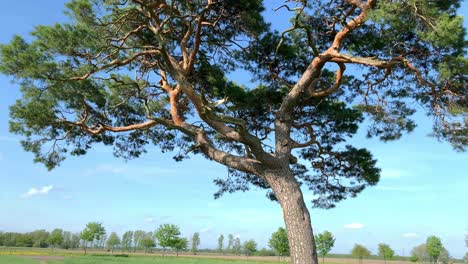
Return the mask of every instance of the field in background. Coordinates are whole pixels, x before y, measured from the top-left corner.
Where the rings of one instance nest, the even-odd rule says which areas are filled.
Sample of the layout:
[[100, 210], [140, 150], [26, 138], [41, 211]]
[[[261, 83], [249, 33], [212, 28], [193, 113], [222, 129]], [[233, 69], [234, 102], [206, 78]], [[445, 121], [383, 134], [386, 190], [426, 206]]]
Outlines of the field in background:
[[[277, 256], [242, 256], [224, 255], [209, 253], [200, 253], [194, 256], [187, 252], [180, 252], [178, 258], [172, 252], [163, 257], [160, 252], [147, 254], [141, 252], [131, 253], [123, 253], [129, 257], [119, 257], [122, 253], [118, 251], [114, 252], [114, 256], [108, 251], [88, 250], [88, 254], [85, 256], [83, 250], [69, 250], [57, 249], [53, 251], [51, 249], [31, 248], [0, 248], [0, 264], [97, 264], [101, 263], [108, 264], [197, 264], [275, 264], [288, 262], [289, 258], [282, 258], [281, 262]], [[358, 259], [352, 258], [347, 255], [339, 254], [325, 259], [325, 264], [360, 264]], [[361, 264], [385, 264], [385, 262], [376, 256], [363, 260]], [[387, 264], [413, 264], [407, 260], [395, 260], [387, 261]], [[320, 257], [320, 264], [322, 260]]]

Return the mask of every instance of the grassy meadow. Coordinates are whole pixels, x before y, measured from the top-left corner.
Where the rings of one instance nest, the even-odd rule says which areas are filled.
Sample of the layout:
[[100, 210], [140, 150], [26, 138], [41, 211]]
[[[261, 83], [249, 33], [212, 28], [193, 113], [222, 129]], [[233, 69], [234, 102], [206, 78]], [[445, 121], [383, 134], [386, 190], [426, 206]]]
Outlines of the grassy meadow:
[[100, 263], [107, 264], [271, 264], [275, 263], [278, 264], [278, 262], [250, 259], [229, 259], [207, 258], [179, 257], [143, 256], [116, 257], [110, 256], [94, 256], [90, 255], [86, 256], [66, 256], [63, 260], [49, 259], [47, 257], [31, 259], [36, 256], [14, 256], [2, 255], [0, 258], [0, 264], [79, 264], [96, 264]]

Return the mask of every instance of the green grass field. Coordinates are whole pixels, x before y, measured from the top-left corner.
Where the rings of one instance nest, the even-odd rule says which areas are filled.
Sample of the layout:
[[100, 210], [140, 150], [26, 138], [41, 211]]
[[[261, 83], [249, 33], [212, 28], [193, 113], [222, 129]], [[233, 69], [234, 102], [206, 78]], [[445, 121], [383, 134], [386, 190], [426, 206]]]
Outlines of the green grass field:
[[38, 264], [42, 263], [53, 264], [97, 264], [101, 263], [106, 264], [176, 264], [271, 264], [275, 263], [277, 264], [280, 262], [258, 261], [253, 260], [225, 259], [192, 258], [186, 257], [155, 257], [133, 256], [123, 258], [106, 256], [71, 256], [67, 257], [63, 260], [44, 260], [32, 259], [27, 257], [17, 256], [4, 256], [0, 256], [0, 264]]

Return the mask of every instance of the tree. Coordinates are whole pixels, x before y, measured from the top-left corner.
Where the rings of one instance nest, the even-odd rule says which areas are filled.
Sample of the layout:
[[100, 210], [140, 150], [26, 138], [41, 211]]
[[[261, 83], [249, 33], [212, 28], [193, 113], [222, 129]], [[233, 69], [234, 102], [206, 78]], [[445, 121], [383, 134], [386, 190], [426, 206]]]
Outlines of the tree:
[[389, 245], [384, 243], [380, 243], [379, 245], [378, 243], [378, 254], [379, 256], [384, 258], [384, 259], [385, 264], [387, 259], [392, 259], [394, 255], [394, 250], [391, 249]]
[[411, 252], [411, 256], [412, 260], [417, 261], [426, 262], [427, 258], [426, 244], [422, 244], [413, 248]]
[[112, 232], [106, 242], [108, 248], [110, 249], [112, 254], [113, 254], [114, 249], [117, 245], [121, 244], [121, 241], [118, 235], [114, 232]]
[[192, 237], [191, 242], [191, 250], [194, 255], [196, 255], [198, 250], [198, 246], [200, 245], [200, 237], [198, 232], [195, 232]]
[[365, 246], [357, 244], [354, 246], [351, 253], [353, 257], [355, 257], [359, 259], [359, 263], [362, 263], [363, 258], [366, 258], [370, 256], [370, 252]]
[[223, 251], [223, 246], [224, 236], [225, 235], [221, 234], [218, 239], [218, 245], [217, 249], [218, 253], [224, 254]]
[[324, 231], [324, 232], [317, 235], [316, 234], [315, 240], [317, 251], [322, 258], [322, 263], [324, 263], [324, 258], [333, 247], [335, 242], [335, 238], [333, 237], [332, 233], [328, 231]]
[[289, 254], [289, 244], [286, 231], [284, 228], [280, 227], [277, 231], [273, 233], [270, 239], [268, 244], [270, 248], [272, 248], [278, 256], [288, 256]]
[[450, 262], [450, 255], [447, 249], [443, 247], [440, 253], [438, 260], [439, 263], [445, 264], [449, 264]]
[[52, 246], [52, 250], [55, 248], [53, 247], [61, 246], [63, 242], [64, 239], [63, 234], [63, 230], [61, 229], [54, 229], [50, 234], [50, 235], [48, 238], [48, 243]]
[[80, 237], [83, 241], [83, 247], [85, 255], [87, 252], [88, 243], [92, 245], [93, 241], [100, 240], [106, 233], [105, 229], [102, 225], [101, 223], [95, 222], [89, 222], [86, 226], [84, 230], [80, 233]]
[[184, 238], [177, 238], [174, 242], [172, 246], [172, 248], [176, 250], [176, 256], [178, 256], [179, 251], [182, 250], [186, 250], [188, 247], [188, 239]]
[[155, 233], [155, 237], [158, 241], [159, 245], [164, 248], [163, 255], [164, 255], [166, 248], [167, 247], [174, 248], [176, 244], [180, 238], [180, 230], [178, 226], [177, 225], [169, 224], [163, 224], [157, 229]]
[[125, 250], [130, 251], [131, 247], [132, 247], [133, 237], [133, 231], [127, 231], [123, 234], [122, 239], [122, 250]]
[[[263, 18], [264, 4], [256, 0], [224, 1], [149, 1], [141, 0], [117, 1], [72, 0], [67, 5], [70, 22], [35, 28], [30, 42], [16, 35], [10, 44], [0, 46], [0, 71], [13, 78], [21, 88], [22, 97], [10, 108], [10, 131], [24, 136], [23, 147], [35, 155], [34, 161], [44, 163], [49, 170], [55, 167], [69, 154], [75, 156], [84, 155], [96, 142], [114, 146], [116, 156], [128, 159], [141, 156], [149, 144], [157, 145], [162, 151], [178, 150], [175, 159], [181, 162], [187, 155], [198, 154], [228, 167], [228, 177], [214, 181], [220, 188], [215, 197], [254, 186], [267, 189], [270, 198], [278, 201], [283, 210], [293, 264], [318, 263], [310, 217], [300, 186], [308, 186], [317, 197], [313, 202], [315, 207], [331, 208], [337, 202], [356, 195], [379, 181], [380, 170], [376, 166], [376, 161], [368, 150], [343, 144], [349, 137], [356, 133], [365, 118], [369, 137], [377, 137], [383, 141], [397, 140], [406, 132], [412, 131], [417, 123], [410, 118], [421, 105], [434, 120], [434, 136], [449, 141], [458, 150], [464, 150], [468, 142], [465, 41], [462, 17], [456, 14], [461, 1], [376, 1], [284, 1], [285, 21], [291, 21], [291, 28], [279, 33]], [[239, 84], [232, 73], [241, 70], [247, 72], [256, 82]]]
[[138, 230], [134, 232], [134, 251], [135, 253], [138, 248], [142, 248], [143, 246], [141, 244], [142, 239], [146, 236], [146, 232], [141, 230]]
[[463, 260], [464, 263], [468, 263], [468, 252], [466, 253], [465, 254]]
[[257, 250], [257, 243], [252, 239], [244, 242], [243, 247], [243, 248], [245, 252], [246, 256], [252, 256]]
[[36, 230], [31, 233], [33, 241], [33, 247], [38, 247], [43, 248], [48, 247], [49, 244], [48, 243], [50, 233], [45, 230]]
[[437, 263], [438, 259], [440, 255], [443, 250], [443, 247], [440, 238], [439, 238], [435, 236], [431, 236], [427, 238], [426, 243], [426, 251], [428, 256], [431, 263]]
[[233, 253], [236, 255], [240, 255], [241, 253], [241, 251], [242, 247], [241, 242], [239, 237], [237, 237], [234, 239], [233, 248]]
[[228, 237], [228, 243], [226, 249], [227, 252], [232, 253], [234, 241], [234, 236], [231, 234], [229, 234]]
[[141, 239], [139, 245], [140, 247], [144, 248], [144, 250], [145, 254], [152, 251], [150, 250], [156, 246], [156, 245], [155, 241], [154, 241], [152, 233], [145, 233], [145, 234]]

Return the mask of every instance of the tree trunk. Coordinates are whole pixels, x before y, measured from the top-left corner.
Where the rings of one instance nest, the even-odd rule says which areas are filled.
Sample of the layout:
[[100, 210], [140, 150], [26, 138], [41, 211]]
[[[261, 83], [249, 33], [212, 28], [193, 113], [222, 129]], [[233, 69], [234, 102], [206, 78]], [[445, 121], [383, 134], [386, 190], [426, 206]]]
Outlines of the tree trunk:
[[291, 170], [288, 168], [281, 171], [270, 172], [265, 174], [264, 176], [278, 200], [281, 206], [288, 236], [290, 250], [291, 262], [293, 264], [318, 264], [318, 260], [316, 250], [309, 212], [305, 204], [300, 187]]

